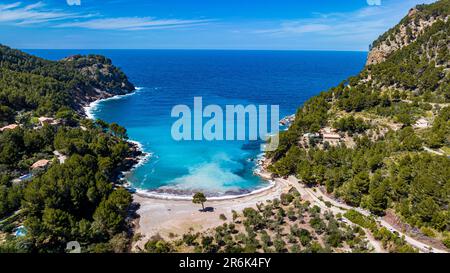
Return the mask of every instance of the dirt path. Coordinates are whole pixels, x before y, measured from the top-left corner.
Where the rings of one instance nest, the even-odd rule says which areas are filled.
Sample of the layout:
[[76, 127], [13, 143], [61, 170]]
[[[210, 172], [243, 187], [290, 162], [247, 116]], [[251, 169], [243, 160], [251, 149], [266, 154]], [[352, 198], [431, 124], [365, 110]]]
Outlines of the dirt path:
[[[324, 194], [319, 188], [315, 188], [315, 190], [309, 188], [305, 188], [301, 183], [297, 183], [304, 193], [311, 195], [316, 204], [320, 204], [325, 205], [324, 202], [327, 201], [332, 205], [332, 213], [338, 212], [345, 213], [345, 210], [353, 209], [366, 216], [373, 216], [370, 212], [361, 208], [352, 207], [337, 201]], [[404, 236], [406, 242], [420, 250], [422, 252], [447, 253], [447, 251], [433, 247], [417, 240], [397, 229], [389, 223], [384, 220], [380, 217], [374, 216], [378, 223], [386, 228], [392, 232], [396, 232], [400, 237]], [[290, 181], [291, 180], [297, 181], [295, 177], [290, 177]], [[319, 200], [322, 199], [323, 201]]]
[[[304, 186], [303, 184], [299, 183], [298, 179], [293, 176], [290, 176], [286, 179], [281, 178], [277, 178], [274, 180], [278, 183], [286, 183], [293, 187], [295, 187], [300, 194], [302, 199], [310, 201], [312, 205], [316, 205], [320, 208], [322, 213], [328, 211], [332, 212], [335, 216], [339, 214], [343, 215], [347, 210], [341, 206], [334, 205], [330, 202], [333, 205], [327, 206], [324, 201], [328, 201], [315, 192], [320, 191], [318, 188], [312, 189]], [[375, 240], [368, 230], [363, 228], [367, 235], [366, 237], [370, 244], [373, 248], [376, 253], [382, 253], [386, 252], [382, 247], [379, 241]], [[351, 226], [356, 225], [350, 221], [342, 216], [342, 221]]]

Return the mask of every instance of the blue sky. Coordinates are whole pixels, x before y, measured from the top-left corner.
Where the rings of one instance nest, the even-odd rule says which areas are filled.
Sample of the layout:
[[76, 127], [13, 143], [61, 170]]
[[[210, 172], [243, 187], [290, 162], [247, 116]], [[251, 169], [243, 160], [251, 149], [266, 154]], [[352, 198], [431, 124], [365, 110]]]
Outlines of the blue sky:
[[246, 49], [301, 50], [367, 50], [369, 44], [381, 34], [400, 20], [410, 8], [417, 4], [435, 2], [430, 0], [242, 0], [41, 0], [0, 0], [0, 43], [19, 48], [29, 48], [124, 49]]

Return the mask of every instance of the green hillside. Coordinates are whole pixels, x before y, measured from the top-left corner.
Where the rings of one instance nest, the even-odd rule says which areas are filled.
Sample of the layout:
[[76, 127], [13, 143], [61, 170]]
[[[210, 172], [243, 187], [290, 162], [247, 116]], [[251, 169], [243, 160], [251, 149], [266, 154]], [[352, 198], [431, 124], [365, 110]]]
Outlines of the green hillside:
[[[298, 111], [294, 123], [287, 132], [282, 132], [278, 150], [269, 153], [272, 163], [270, 170], [279, 176], [296, 175], [303, 183], [324, 186], [328, 192], [354, 206], [361, 206], [379, 215], [394, 214], [413, 227], [433, 230], [450, 248], [450, 239], [445, 239], [450, 229], [450, 161], [448, 152], [450, 143], [450, 77], [449, 73], [450, 63], [449, 49], [450, 21], [438, 20], [425, 30], [411, 43], [395, 51], [379, 63], [366, 66], [361, 73], [307, 101]], [[402, 20], [401, 24], [406, 24], [415, 18], [427, 19], [437, 15], [445, 17], [450, 15], [449, 1], [440, 1], [431, 5], [418, 6], [416, 13]], [[303, 134], [319, 132], [325, 127], [333, 128], [341, 139], [339, 144], [333, 145], [321, 139], [304, 139]], [[394, 27], [373, 44], [376, 46], [388, 37], [396, 34]]]
[[[95, 122], [84, 118], [82, 106], [99, 98], [132, 92], [134, 88], [122, 71], [113, 65], [110, 60], [102, 56], [73, 56], [57, 62], [46, 60], [0, 45], [0, 127], [7, 125], [0, 133], [0, 252], [64, 252], [68, 241], [78, 241], [86, 251], [99, 252], [123, 252], [129, 248], [130, 235], [127, 218], [132, 197], [129, 192], [113, 185], [120, 171], [128, 170], [134, 161], [124, 159], [140, 155], [127, 140], [126, 129], [114, 123], [108, 124], [99, 120]], [[13, 232], [20, 225], [24, 226], [27, 234], [23, 237], [13, 237]]]
[[52, 115], [63, 109], [69, 108], [78, 111], [82, 105], [93, 100], [91, 97], [99, 96], [96, 90], [101, 90], [111, 94], [123, 94], [133, 91], [134, 87], [128, 80], [124, 73], [112, 65], [110, 60], [102, 56], [91, 55], [87, 56], [73, 56], [60, 61], [48, 61], [5, 46], [0, 45], [0, 124], [10, 123], [14, 120], [16, 111], [33, 111], [33, 115]]

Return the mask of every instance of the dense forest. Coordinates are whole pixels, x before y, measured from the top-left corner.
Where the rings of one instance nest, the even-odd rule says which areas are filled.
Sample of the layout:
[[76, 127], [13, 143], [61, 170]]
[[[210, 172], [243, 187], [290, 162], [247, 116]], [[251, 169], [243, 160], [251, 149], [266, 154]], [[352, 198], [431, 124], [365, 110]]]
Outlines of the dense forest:
[[[450, 248], [450, 160], [449, 156], [450, 134], [450, 53], [450, 20], [438, 20], [407, 45], [395, 51], [380, 63], [367, 65], [361, 73], [307, 101], [297, 112], [295, 121], [288, 131], [281, 133], [279, 149], [268, 154], [273, 163], [268, 169], [280, 176], [294, 175], [306, 184], [323, 186], [327, 192], [351, 205], [363, 207], [380, 216], [393, 212], [411, 226], [420, 228], [425, 233], [434, 235]], [[415, 13], [410, 13], [399, 25], [431, 17], [448, 17], [450, 13], [450, 1], [439, 1], [433, 4], [417, 6]], [[299, 145], [303, 134], [319, 132], [326, 126], [336, 129], [343, 137], [342, 143], [334, 146], [327, 143], [317, 144], [312, 140], [307, 147]], [[397, 26], [382, 36], [375, 42], [375, 46], [396, 34]], [[419, 123], [424, 119], [428, 121], [423, 126]]]
[[[78, 241], [85, 250], [95, 252], [120, 252], [128, 250], [131, 236], [126, 218], [130, 215], [131, 194], [123, 188], [114, 187], [119, 171], [129, 168], [130, 163], [123, 160], [137, 155], [135, 147], [127, 141], [126, 130], [118, 124], [87, 120], [80, 110], [82, 106], [100, 97], [131, 92], [134, 88], [120, 69], [112, 65], [110, 60], [102, 56], [73, 56], [57, 62], [46, 60], [0, 45], [0, 126], [15, 125], [0, 131], [0, 252], [64, 252], [68, 241]], [[20, 225], [24, 226], [27, 235], [16, 237], [10, 234]]]

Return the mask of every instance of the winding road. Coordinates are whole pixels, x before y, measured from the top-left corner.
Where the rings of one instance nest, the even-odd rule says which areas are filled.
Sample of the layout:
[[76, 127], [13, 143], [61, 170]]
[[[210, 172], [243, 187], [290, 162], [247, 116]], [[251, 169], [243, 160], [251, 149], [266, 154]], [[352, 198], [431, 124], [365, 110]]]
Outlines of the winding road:
[[[307, 188], [304, 184], [300, 183], [298, 179], [293, 176], [289, 176], [288, 179], [278, 178], [274, 180], [287, 183], [296, 188], [302, 196], [308, 196], [310, 201], [313, 201], [315, 205], [319, 207], [323, 210], [328, 210], [335, 214], [339, 213], [344, 214], [348, 210], [353, 209], [366, 216], [373, 216], [370, 212], [361, 208], [352, 207], [343, 203], [337, 201], [324, 194], [319, 188]], [[397, 233], [400, 237], [404, 237], [405, 241], [422, 252], [431, 253], [448, 253], [447, 251], [430, 246], [417, 240], [397, 229], [387, 222], [379, 217], [375, 217], [376, 221], [377, 219], [378, 224], [388, 229], [389, 231]], [[380, 249], [379, 243], [375, 240], [368, 238], [371, 243], [374, 247], [378, 253]], [[330, 208], [324, 202], [329, 202]], [[346, 221], [351, 222], [344, 217]]]

